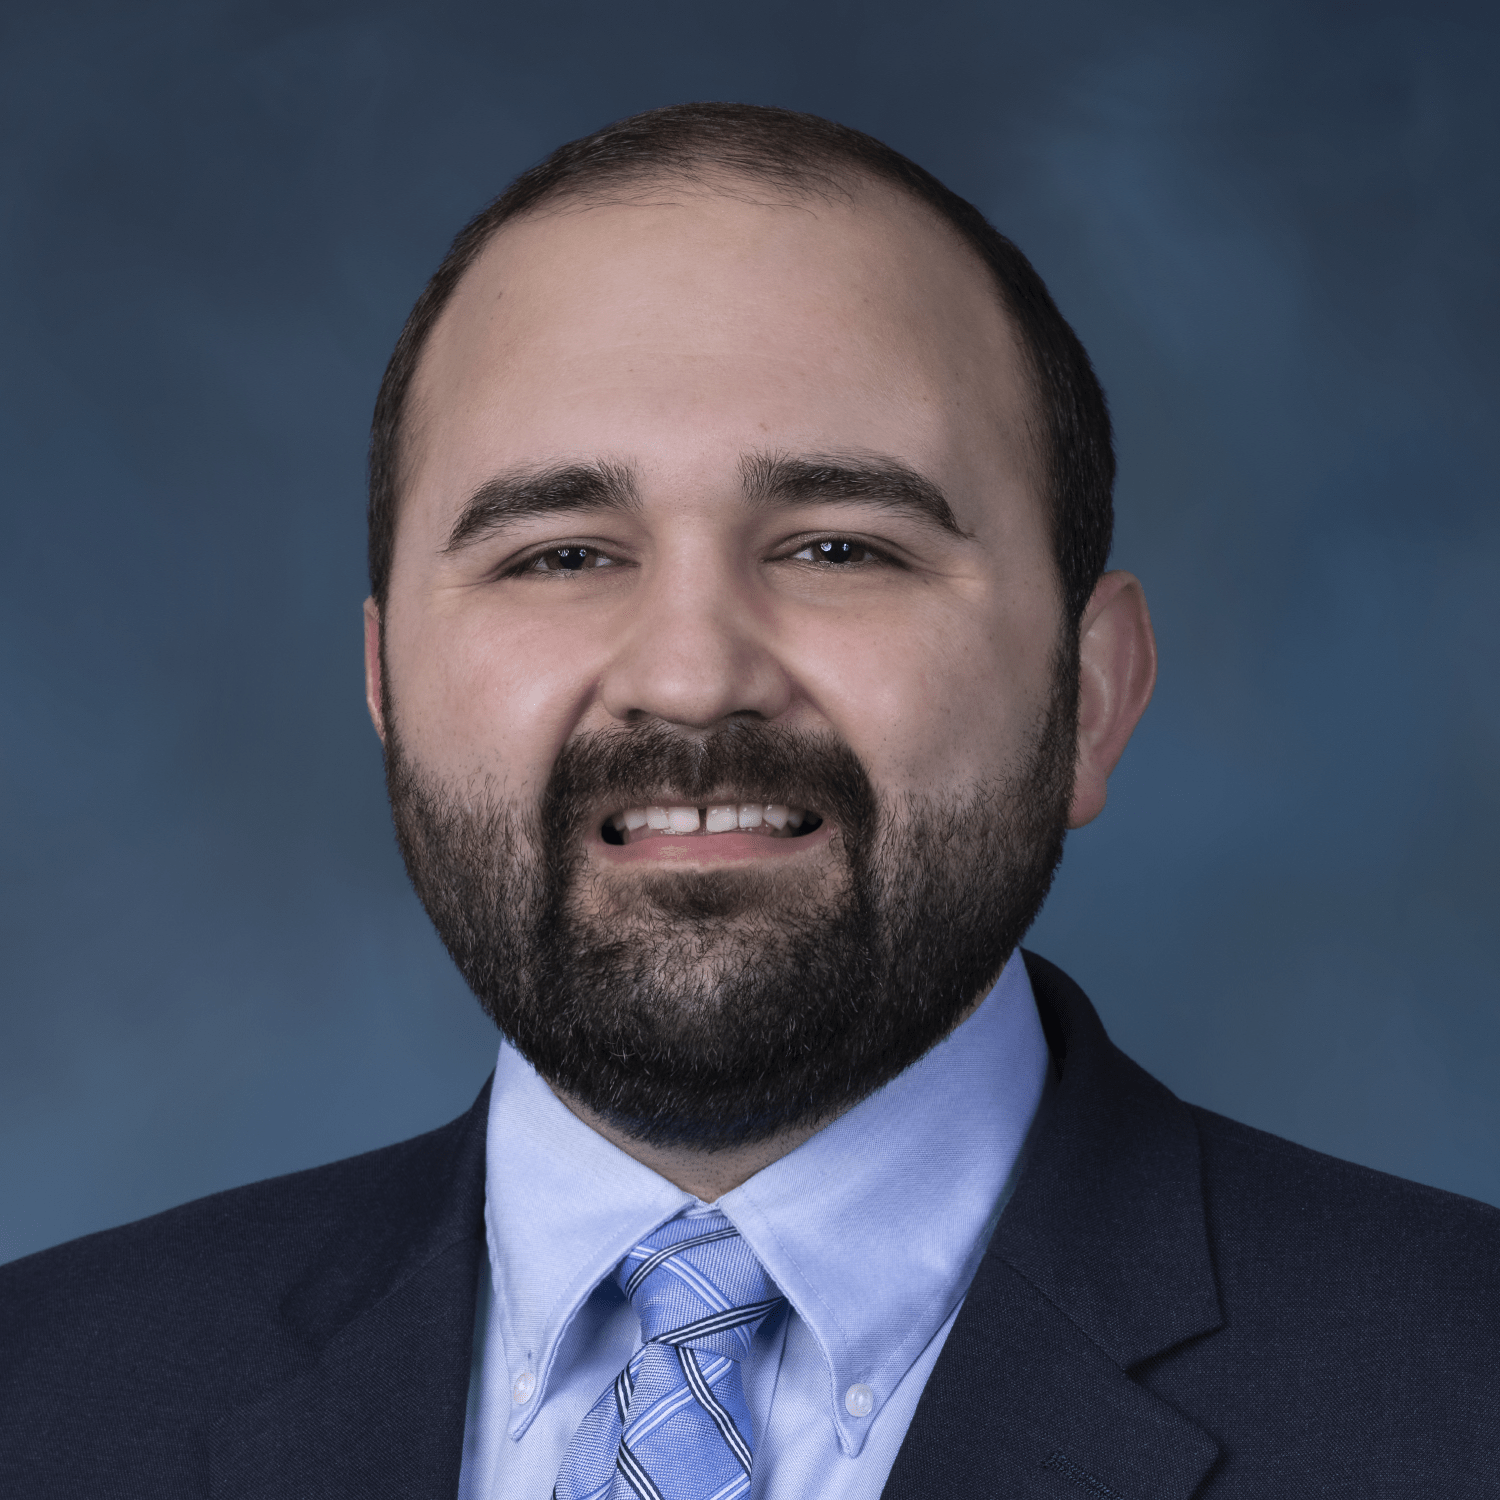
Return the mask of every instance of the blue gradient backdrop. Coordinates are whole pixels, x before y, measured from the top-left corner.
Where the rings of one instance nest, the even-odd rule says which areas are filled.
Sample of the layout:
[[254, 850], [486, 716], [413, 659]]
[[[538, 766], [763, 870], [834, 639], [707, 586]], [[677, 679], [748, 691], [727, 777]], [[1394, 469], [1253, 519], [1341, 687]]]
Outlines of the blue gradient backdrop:
[[409, 894], [388, 827], [377, 750], [361, 699], [362, 457], [371, 398], [405, 312], [457, 226], [517, 171], [566, 138], [640, 108], [696, 97], [752, 99], [825, 113], [881, 135], [979, 203], [1033, 258], [1094, 355], [1116, 413], [1122, 464], [1116, 561], [1145, 578], [1161, 640], [1162, 684], [1098, 824], [1077, 835], [1033, 942], [1085, 983], [1118, 1041], [1185, 1097], [1330, 1152], [1500, 1203], [1500, 1026], [1497, 399], [1497, 14], [1493, 6], [1143, 3], [704, 4], [62, 3], [0, 20], [0, 441], [4, 451], [0, 608], [0, 1259], [198, 1195], [372, 1147], [437, 1124], [465, 1107], [490, 1067], [494, 1041]]

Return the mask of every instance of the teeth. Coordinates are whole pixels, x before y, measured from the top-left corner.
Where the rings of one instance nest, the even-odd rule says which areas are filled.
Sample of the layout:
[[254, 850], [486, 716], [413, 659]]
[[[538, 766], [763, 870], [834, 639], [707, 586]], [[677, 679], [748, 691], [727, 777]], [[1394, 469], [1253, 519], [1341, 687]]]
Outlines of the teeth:
[[637, 832], [643, 829], [680, 835], [697, 833], [701, 829], [709, 833], [720, 833], [740, 829], [752, 829], [766, 826], [778, 832], [801, 829], [808, 816], [804, 811], [781, 804], [746, 804], [717, 804], [704, 809], [682, 806], [656, 806], [627, 808], [611, 816], [608, 823], [618, 832]]

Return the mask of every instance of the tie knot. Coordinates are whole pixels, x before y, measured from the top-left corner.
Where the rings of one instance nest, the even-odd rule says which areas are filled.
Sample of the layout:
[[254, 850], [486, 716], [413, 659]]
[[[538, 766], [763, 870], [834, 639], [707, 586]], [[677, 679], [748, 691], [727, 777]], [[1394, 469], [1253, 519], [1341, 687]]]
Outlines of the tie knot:
[[739, 1361], [747, 1354], [756, 1328], [782, 1299], [756, 1256], [722, 1212], [672, 1220], [639, 1243], [619, 1265], [615, 1277], [640, 1317], [644, 1341], [705, 1350]]

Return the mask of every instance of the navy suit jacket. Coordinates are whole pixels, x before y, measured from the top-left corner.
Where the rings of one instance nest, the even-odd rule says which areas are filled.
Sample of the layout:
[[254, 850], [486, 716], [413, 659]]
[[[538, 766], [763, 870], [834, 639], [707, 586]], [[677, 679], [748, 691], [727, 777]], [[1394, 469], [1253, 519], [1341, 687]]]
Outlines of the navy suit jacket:
[[[1145, 1500], [1500, 1496], [1500, 1210], [1328, 1158], [1182, 1103], [1112, 1047], [1085, 995], [1057, 968], [1026, 957], [1058, 1075], [1022, 1174], [918, 1407], [884, 1493], [893, 1500], [935, 1496]], [[458, 1480], [482, 1232], [487, 1091], [463, 1118], [422, 1138], [329, 1166], [235, 1190], [0, 1267], [0, 1495], [10, 1500], [454, 1497]]]

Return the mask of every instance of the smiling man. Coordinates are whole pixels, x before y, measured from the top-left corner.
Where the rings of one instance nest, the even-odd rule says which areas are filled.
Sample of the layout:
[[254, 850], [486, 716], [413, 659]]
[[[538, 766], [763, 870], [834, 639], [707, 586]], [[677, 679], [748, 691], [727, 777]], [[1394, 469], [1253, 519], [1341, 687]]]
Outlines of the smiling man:
[[1090, 821], [1152, 689], [1156, 656], [1140, 584], [1110, 571], [1110, 424], [1086, 356], [1020, 252], [922, 169], [859, 133], [787, 111], [707, 105], [652, 112], [561, 148], [466, 228], [409, 318], [380, 393], [373, 440], [366, 682], [406, 868], [452, 957], [504, 1037], [494, 1077], [468, 1116], [414, 1143], [222, 1196], [30, 1259], [0, 1273], [0, 1478], [6, 1495], [433, 1496], [680, 1500], [959, 1496], [1496, 1495], [1500, 1213], [1324, 1158], [1182, 1104], [1111, 1048], [1087, 1000], [1062, 973], [1018, 947], [1046, 895], [1068, 828]]

